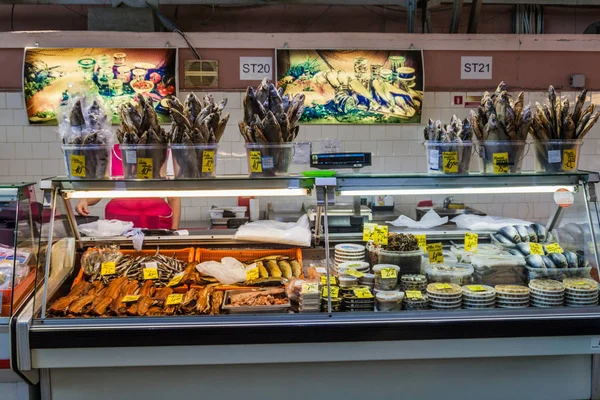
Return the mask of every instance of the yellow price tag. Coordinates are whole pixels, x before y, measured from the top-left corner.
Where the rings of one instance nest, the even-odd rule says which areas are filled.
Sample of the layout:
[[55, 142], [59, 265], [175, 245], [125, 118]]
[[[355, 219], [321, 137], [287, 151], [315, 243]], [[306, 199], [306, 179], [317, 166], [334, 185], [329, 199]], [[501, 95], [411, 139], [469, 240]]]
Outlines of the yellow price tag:
[[413, 236], [417, 239], [418, 245], [423, 251], [424, 253], [427, 249], [426, 235], [415, 235]]
[[185, 273], [180, 273], [180, 274], [173, 277], [169, 282], [167, 286], [170, 287], [178, 285], [181, 281], [185, 275]]
[[373, 296], [369, 288], [355, 288], [357, 289], [353, 289], [353, 292], [356, 297], [361, 298], [373, 298]]
[[86, 178], [86, 170], [85, 165], [86, 163], [84, 155], [76, 155], [72, 154], [70, 157], [70, 172], [72, 176]]
[[428, 253], [429, 261], [432, 264], [437, 264], [444, 263], [444, 259], [442, 247], [442, 243], [433, 243], [428, 245], [427, 244], [427, 249]]
[[351, 268], [349, 268], [344, 271], [344, 274], [352, 276], [359, 278], [364, 276], [364, 273], [363, 273]]
[[564, 149], [563, 152], [562, 169], [565, 171], [572, 171], [576, 169], [577, 151], [577, 149]]
[[374, 240], [374, 236], [375, 228], [378, 224], [370, 223], [364, 223], [363, 228], [363, 241], [367, 242], [371, 240]]
[[571, 283], [571, 284], [579, 286], [582, 285], [587, 285], [588, 283], [589, 282], [581, 281], [573, 281], [569, 283]]
[[249, 152], [250, 172], [255, 173], [261, 173], [262, 171], [262, 161], [261, 152], [259, 151], [251, 151]]
[[374, 239], [373, 239], [376, 244], [387, 245], [388, 243], [388, 227], [386, 226], [382, 226], [376, 225], [374, 229]]
[[257, 266], [255, 267], [246, 269], [246, 280], [249, 281], [253, 281], [258, 279], [260, 275], [259, 274], [259, 267]]
[[441, 290], [447, 289], [451, 289], [453, 287], [449, 284], [445, 283], [439, 283], [434, 285], [436, 289]]
[[137, 179], [153, 179], [153, 162], [152, 158], [137, 158]]
[[[339, 287], [337, 286], [331, 286], [331, 297], [334, 298], [338, 298], [339, 296]], [[328, 294], [327, 289], [327, 287], [324, 287], [322, 291], [322, 297], [326, 298]]]
[[486, 291], [486, 290], [483, 286], [479, 285], [467, 285], [467, 288], [472, 291], [475, 292], [479, 292]]
[[143, 270], [143, 274], [144, 280], [152, 280], [157, 279], [159, 278], [158, 271], [157, 269], [153, 268], [144, 268]]
[[545, 246], [545, 247], [549, 254], [550, 253], [562, 253], [563, 251], [559, 244], [555, 243], [552, 243]]
[[205, 173], [212, 173], [214, 170], [214, 161], [215, 157], [214, 152], [213, 150], [205, 150], [202, 154], [202, 172]]
[[542, 245], [538, 243], [534, 243], [530, 242], [529, 247], [530, 245], [530, 250], [531, 254], [539, 255], [543, 255], [545, 254]]
[[494, 153], [493, 156], [493, 168], [494, 174], [505, 174], [509, 172], [509, 161], [508, 154], [509, 153], [506, 152], [502, 153]]
[[116, 272], [116, 263], [114, 262], [103, 262], [101, 265], [101, 275], [103, 276], [110, 275], [114, 275]]
[[419, 300], [423, 299], [423, 296], [421, 292], [419, 291], [406, 291], [406, 295], [407, 299]]
[[465, 234], [464, 245], [465, 251], [470, 252], [477, 252], [478, 242], [478, 234], [468, 232]]
[[172, 294], [168, 296], [166, 300], [166, 305], [169, 306], [173, 305], [177, 305], [181, 303], [183, 298], [183, 294]]
[[138, 295], [126, 295], [128, 296], [124, 296], [121, 301], [125, 303], [132, 302], [134, 302], [138, 300], [140, 296]]
[[457, 152], [442, 152], [443, 167], [442, 168], [444, 173], [458, 173], [458, 156]]
[[[327, 285], [327, 277], [326, 275], [322, 275], [320, 278], [320, 281], [322, 285]], [[329, 281], [331, 286], [332, 285], [336, 285], [336, 280], [335, 276], [330, 276]]]
[[311, 283], [304, 283], [302, 286], [301, 293], [304, 294], [317, 294], [318, 292], [318, 283], [313, 283], [315, 282]]
[[384, 279], [396, 279], [397, 277], [397, 271], [393, 268], [385, 268], [381, 269], [381, 278]]

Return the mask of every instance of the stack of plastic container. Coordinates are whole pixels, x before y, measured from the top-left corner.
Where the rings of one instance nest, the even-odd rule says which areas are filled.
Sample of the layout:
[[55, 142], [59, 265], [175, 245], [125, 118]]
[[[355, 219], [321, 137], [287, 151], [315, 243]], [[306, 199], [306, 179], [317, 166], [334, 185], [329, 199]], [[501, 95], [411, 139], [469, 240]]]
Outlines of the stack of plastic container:
[[427, 279], [425, 275], [413, 274], [406, 274], [401, 276], [401, 280], [400, 287], [402, 291], [419, 291], [424, 292], [427, 287]]
[[449, 310], [460, 309], [462, 305], [462, 289], [459, 285], [451, 283], [432, 283], [427, 286], [427, 294], [429, 298], [431, 308], [439, 310]]
[[564, 305], [565, 285], [561, 282], [549, 279], [535, 279], [529, 282], [531, 302], [532, 306], [541, 308], [560, 307]]
[[485, 285], [467, 285], [462, 287], [463, 301], [463, 308], [468, 309], [481, 309], [494, 308], [496, 300], [496, 291], [493, 287]]
[[336, 267], [343, 263], [350, 262], [360, 261], [364, 261], [365, 257], [365, 247], [361, 245], [355, 244], [339, 244], [335, 246], [335, 263]]
[[301, 313], [320, 312], [321, 304], [321, 289], [319, 283], [309, 283], [303, 285], [298, 298], [298, 311]]
[[501, 308], [507, 308], [511, 309], [518, 308], [525, 308], [529, 307], [530, 295], [530, 291], [527, 287], [519, 285], [495, 285], [496, 295], [496, 307]]
[[599, 288], [598, 284], [595, 280], [587, 278], [566, 278], [562, 281], [565, 286], [565, 305], [568, 307], [581, 307], [598, 306], [599, 294], [598, 290]]

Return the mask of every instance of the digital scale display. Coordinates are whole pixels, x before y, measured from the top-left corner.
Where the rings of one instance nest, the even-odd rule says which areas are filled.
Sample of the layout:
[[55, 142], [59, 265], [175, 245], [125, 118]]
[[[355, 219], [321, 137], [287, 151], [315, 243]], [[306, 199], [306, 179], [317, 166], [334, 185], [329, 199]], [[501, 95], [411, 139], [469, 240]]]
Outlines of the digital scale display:
[[313, 154], [311, 156], [311, 167], [315, 168], [324, 169], [363, 168], [364, 167], [371, 166], [371, 153], [356, 153], [335, 153]]

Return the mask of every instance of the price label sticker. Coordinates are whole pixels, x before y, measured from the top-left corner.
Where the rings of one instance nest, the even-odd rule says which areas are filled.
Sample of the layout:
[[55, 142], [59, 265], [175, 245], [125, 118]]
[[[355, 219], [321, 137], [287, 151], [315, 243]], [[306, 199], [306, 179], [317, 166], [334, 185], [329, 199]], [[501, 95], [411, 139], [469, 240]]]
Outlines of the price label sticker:
[[378, 224], [370, 223], [364, 223], [363, 228], [363, 241], [367, 242], [373, 240], [374, 240], [374, 236], [375, 228]]
[[576, 169], [577, 153], [577, 149], [564, 149], [563, 152], [562, 169], [565, 171], [572, 171]]
[[560, 150], [548, 150], [548, 162], [551, 163], [560, 163], [561, 161], [561, 154]]
[[153, 179], [153, 162], [152, 158], [137, 158], [137, 179]]
[[[339, 296], [339, 287], [337, 286], [332, 286], [330, 287], [331, 291], [331, 297], [334, 298], [338, 298]], [[324, 287], [322, 291], [322, 297], [326, 298], [328, 295], [327, 287]]]
[[255, 173], [261, 173], [262, 171], [262, 161], [261, 152], [259, 151], [251, 151], [249, 152], [250, 172]]
[[407, 299], [419, 300], [423, 299], [423, 296], [421, 292], [419, 291], [406, 291], [406, 295]]
[[435, 149], [431, 149], [429, 152], [429, 169], [433, 171], [438, 171], [439, 169], [439, 150]]
[[113, 275], [116, 273], [116, 263], [114, 262], [103, 262], [101, 265], [101, 274], [102, 276]]
[[318, 292], [318, 283], [313, 283], [315, 282], [311, 283], [304, 283], [302, 286], [301, 293], [304, 294], [317, 294]]
[[253, 281], [258, 279], [259, 277], [259, 267], [257, 266], [255, 267], [246, 269], [246, 280], [249, 281]]
[[508, 154], [509, 153], [506, 152], [502, 153], [493, 153], [493, 170], [494, 174], [505, 174], [509, 172], [509, 161]]
[[467, 232], [465, 235], [464, 243], [465, 251], [470, 252], [477, 252], [478, 242], [478, 234]]
[[441, 290], [450, 289], [453, 287], [449, 284], [445, 283], [439, 283], [434, 285], [436, 289]]
[[545, 255], [542, 244], [530, 242], [529, 247], [530, 245], [530, 250], [531, 254], [540, 255]]
[[484, 286], [479, 285], [467, 285], [467, 288], [472, 291], [475, 292], [482, 292], [487, 290], [483, 287]]
[[184, 277], [185, 273], [180, 273], [172, 278], [169, 282], [167, 286], [170, 287], [178, 285]]
[[215, 157], [214, 152], [213, 150], [205, 150], [202, 154], [202, 172], [205, 173], [212, 173], [214, 170], [214, 161]]
[[143, 274], [144, 280], [154, 280], [159, 278], [158, 271], [156, 268], [144, 268], [143, 270]]
[[158, 266], [157, 262], [153, 262], [155, 261], [151, 262], [148, 262], [144, 263], [144, 267], [146, 268], [150, 268], [157, 269], [158, 267]]
[[344, 274], [352, 276], [359, 278], [364, 276], [364, 273], [361, 272], [351, 268], [349, 268], [344, 271]]
[[555, 243], [552, 243], [545, 246], [545, 247], [549, 254], [550, 253], [562, 253], [563, 251], [559, 244]]
[[353, 289], [353, 292], [356, 297], [361, 298], [373, 298], [373, 296], [369, 288], [355, 288], [357, 289]]
[[138, 301], [138, 300], [140, 296], [138, 295], [126, 295], [128, 296], [124, 296], [121, 301], [125, 303]]
[[76, 155], [72, 154], [70, 157], [70, 172], [72, 176], [86, 178], [86, 170], [85, 165], [86, 163], [84, 155]]
[[382, 269], [381, 270], [381, 278], [384, 279], [397, 279], [397, 271], [393, 268], [384, 268]]
[[433, 243], [428, 245], [427, 244], [427, 249], [428, 253], [429, 261], [432, 264], [437, 264], [444, 263], [444, 259], [442, 247], [442, 243]]
[[425, 253], [427, 250], [427, 242], [426, 235], [415, 235], [413, 236], [417, 239], [418, 245]]
[[374, 229], [374, 239], [373, 239], [376, 244], [385, 245], [389, 244], [388, 243], [388, 227], [386, 226], [382, 226], [376, 225]]
[[[327, 285], [327, 277], [326, 275], [322, 275], [320, 278], [320, 281], [322, 285]], [[329, 280], [330, 285], [335, 285], [336, 283], [336, 281], [335, 276], [331, 276], [330, 275]]]
[[168, 306], [177, 305], [181, 303], [183, 298], [183, 294], [172, 294], [168, 296], [166, 300], [166, 305]]
[[443, 168], [443, 172], [446, 173], [458, 173], [458, 153], [456, 152], [443, 152], [442, 154]]

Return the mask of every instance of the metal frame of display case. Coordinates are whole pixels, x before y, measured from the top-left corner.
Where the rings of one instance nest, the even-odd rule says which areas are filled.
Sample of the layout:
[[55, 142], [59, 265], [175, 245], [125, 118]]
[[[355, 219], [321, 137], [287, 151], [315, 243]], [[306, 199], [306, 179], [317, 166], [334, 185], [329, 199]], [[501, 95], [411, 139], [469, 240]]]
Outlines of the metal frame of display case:
[[[574, 336], [585, 337], [600, 334], [600, 308], [566, 309], [538, 309], [465, 311], [404, 311], [397, 313], [336, 313], [235, 316], [189, 316], [70, 319], [38, 318], [39, 311], [47, 302], [18, 317], [23, 326], [20, 334], [28, 334], [18, 352], [23, 365], [32, 366], [30, 355], [32, 350], [56, 352], [62, 349], [92, 349], [130, 347], [134, 337], [136, 348], [180, 346], [265, 345], [302, 343], [391, 342], [457, 339], [500, 339], [541, 337], [554, 338]], [[474, 175], [456, 176], [339, 174], [336, 178], [312, 179], [297, 177], [254, 179], [228, 178], [182, 181], [73, 181], [62, 178], [55, 179], [44, 189], [53, 191], [53, 206], [56, 207], [56, 200], [83, 197], [93, 197], [99, 191], [131, 191], [131, 197], [156, 196], [156, 188], [169, 191], [169, 196], [177, 197], [189, 190], [205, 191], [188, 194], [210, 196], [209, 191], [225, 187], [232, 190], [231, 195], [236, 195], [235, 189], [252, 189], [277, 188], [281, 191], [293, 189], [313, 190], [326, 219], [328, 205], [334, 201], [333, 192], [352, 195], [374, 189], [381, 194], [392, 193], [402, 195], [398, 191], [438, 189], [451, 188], [486, 193], [504, 193], [515, 187], [525, 188], [526, 193], [551, 192], [560, 186], [584, 191], [587, 217], [595, 244], [595, 226], [600, 218], [595, 196], [594, 184], [600, 181], [599, 174], [590, 172], [577, 172], [572, 174], [550, 175], [527, 173], [521, 175], [491, 176]], [[329, 237], [326, 221], [323, 228], [327, 250]], [[189, 244], [189, 236], [176, 239], [182, 244]], [[48, 290], [44, 298], [49, 298], [51, 294]]]

